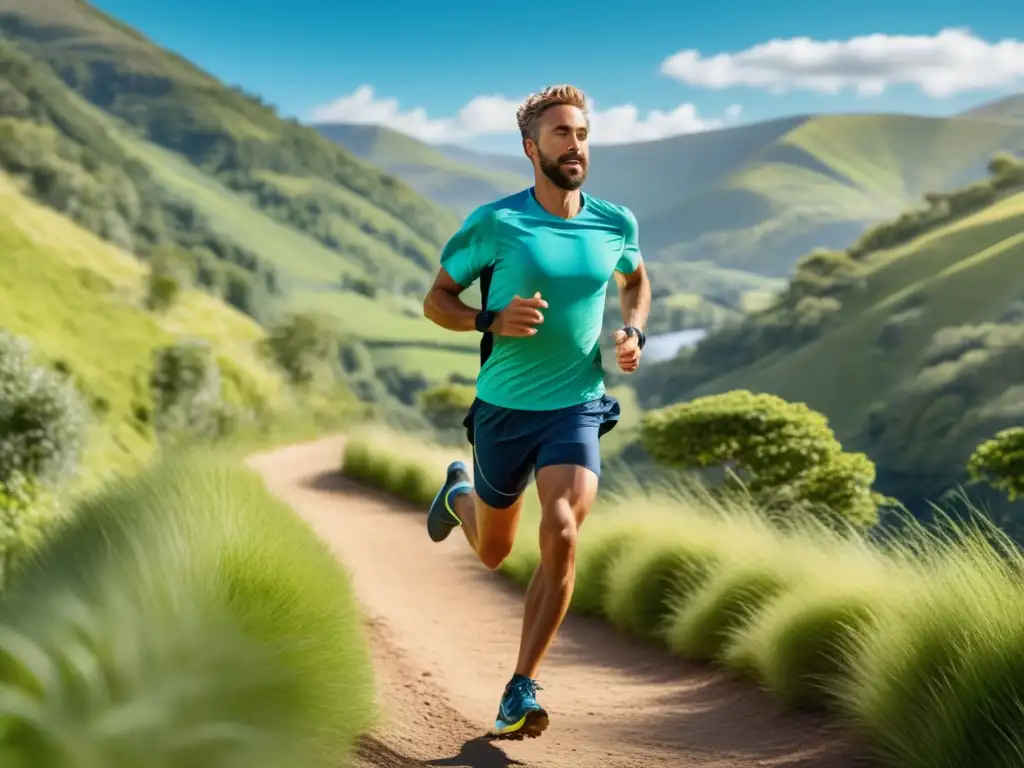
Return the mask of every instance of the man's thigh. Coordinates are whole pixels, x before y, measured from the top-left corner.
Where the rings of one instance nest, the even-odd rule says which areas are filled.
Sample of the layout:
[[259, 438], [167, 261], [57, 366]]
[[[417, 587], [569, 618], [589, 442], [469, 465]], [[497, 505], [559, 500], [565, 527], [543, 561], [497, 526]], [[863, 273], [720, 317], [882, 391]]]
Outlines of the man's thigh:
[[512, 546], [521, 511], [524, 493], [530, 482], [536, 454], [536, 439], [520, 412], [500, 408], [478, 401], [466, 420], [473, 450], [473, 472], [476, 497], [476, 520], [481, 548], [498, 550]]

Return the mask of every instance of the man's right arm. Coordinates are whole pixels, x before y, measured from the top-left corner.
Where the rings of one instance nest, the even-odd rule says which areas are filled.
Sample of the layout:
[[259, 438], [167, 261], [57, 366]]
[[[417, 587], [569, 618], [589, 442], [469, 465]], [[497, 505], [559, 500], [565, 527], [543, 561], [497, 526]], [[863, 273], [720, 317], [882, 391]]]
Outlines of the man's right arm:
[[475, 331], [476, 316], [480, 310], [466, 305], [460, 298], [460, 294], [466, 289], [454, 280], [443, 266], [439, 270], [433, 285], [424, 300], [424, 316], [441, 327], [454, 331]]
[[[424, 315], [435, 324], [452, 331], [475, 331], [479, 309], [467, 306], [460, 298], [460, 294], [488, 267], [494, 266], [496, 258], [496, 219], [494, 211], [486, 207], [480, 207], [469, 216], [463, 226], [447, 243], [441, 256], [441, 265], [433, 285], [424, 300]], [[523, 337], [535, 335], [537, 326], [544, 321], [540, 310], [548, 307], [540, 294], [527, 299], [516, 296], [498, 314], [488, 330], [498, 335]]]
[[494, 265], [496, 250], [496, 222], [494, 210], [482, 205], [471, 213], [457, 232], [447, 241], [440, 258], [441, 266], [433, 284], [424, 300], [424, 314], [429, 320], [446, 329], [456, 331], [474, 331], [478, 309], [467, 306], [458, 296], [477, 279], [484, 269]]

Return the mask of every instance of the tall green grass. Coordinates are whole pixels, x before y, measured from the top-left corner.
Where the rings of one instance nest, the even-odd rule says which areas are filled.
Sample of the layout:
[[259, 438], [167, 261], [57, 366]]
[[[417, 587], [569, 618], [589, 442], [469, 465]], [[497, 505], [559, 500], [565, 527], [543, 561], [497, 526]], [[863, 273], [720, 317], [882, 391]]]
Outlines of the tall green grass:
[[190, 458], [173, 457], [78, 504], [72, 515], [15, 576], [10, 592], [0, 604], [0, 763], [7, 768], [226, 768], [335, 767], [346, 765], [356, 739], [372, 720], [372, 674], [362, 627], [348, 577], [327, 548], [301, 520], [268, 493], [257, 476], [208, 454], [193, 453]]
[[[725, 501], [697, 487], [682, 483], [603, 499], [584, 524], [579, 544], [573, 610], [602, 616], [622, 629], [646, 638], [681, 656], [711, 661], [761, 685], [790, 707], [828, 711], [855, 729], [884, 764], [893, 768], [1007, 768], [1024, 764], [1024, 732], [1019, 727], [1024, 698], [1024, 554], [980, 519], [937, 534], [911, 524], [899, 540], [880, 543], [854, 530], [835, 531], [809, 519], [773, 519], [739, 498]], [[425, 507], [438, 489], [451, 449], [421, 445], [379, 429], [349, 438], [341, 471]], [[537, 561], [535, 494], [530, 490], [518, 542], [501, 571], [524, 587]]]

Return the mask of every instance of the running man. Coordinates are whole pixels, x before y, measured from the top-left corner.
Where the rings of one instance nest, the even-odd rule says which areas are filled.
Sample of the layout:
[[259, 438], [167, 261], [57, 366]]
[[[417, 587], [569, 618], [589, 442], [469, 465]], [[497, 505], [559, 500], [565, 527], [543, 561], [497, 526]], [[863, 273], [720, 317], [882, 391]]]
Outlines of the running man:
[[[516, 113], [525, 151], [534, 168], [534, 186], [475, 210], [445, 246], [436, 280], [423, 303], [426, 317], [446, 330], [481, 333], [481, 364], [474, 401], [464, 422], [474, 452], [473, 483], [463, 462], [454, 462], [426, 517], [430, 539], [440, 543], [458, 526], [483, 565], [496, 570], [513, 547], [525, 489], [534, 473], [541, 506], [540, 537], [541, 561], [527, 589], [519, 658], [499, 704], [494, 732], [502, 736], [539, 736], [548, 725], [548, 715], [536, 699], [538, 667], [566, 613], [574, 587], [576, 536], [595, 498], [601, 467], [598, 438], [616, 426], [620, 404], [605, 392], [600, 342], [608, 281], [616, 276], [624, 325], [613, 333], [618, 367], [627, 374], [636, 371], [645, 341], [643, 330], [650, 307], [650, 286], [639, 248], [637, 220], [628, 209], [580, 192], [589, 168], [589, 125], [584, 94], [572, 85], [551, 87], [527, 99]], [[479, 278], [483, 309], [468, 307], [459, 295]]]

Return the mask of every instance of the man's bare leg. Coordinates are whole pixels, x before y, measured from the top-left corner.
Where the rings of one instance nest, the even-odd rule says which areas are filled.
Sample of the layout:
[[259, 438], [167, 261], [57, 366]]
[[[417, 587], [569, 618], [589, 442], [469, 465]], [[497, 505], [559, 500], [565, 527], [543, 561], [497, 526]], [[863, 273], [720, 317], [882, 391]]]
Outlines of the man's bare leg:
[[523, 632], [516, 673], [531, 679], [536, 678], [541, 662], [565, 616], [574, 590], [577, 534], [595, 499], [598, 485], [598, 477], [586, 468], [573, 465], [556, 465], [542, 468], [537, 474], [537, 485], [542, 507], [540, 530], [541, 562], [532, 579], [526, 597]]

